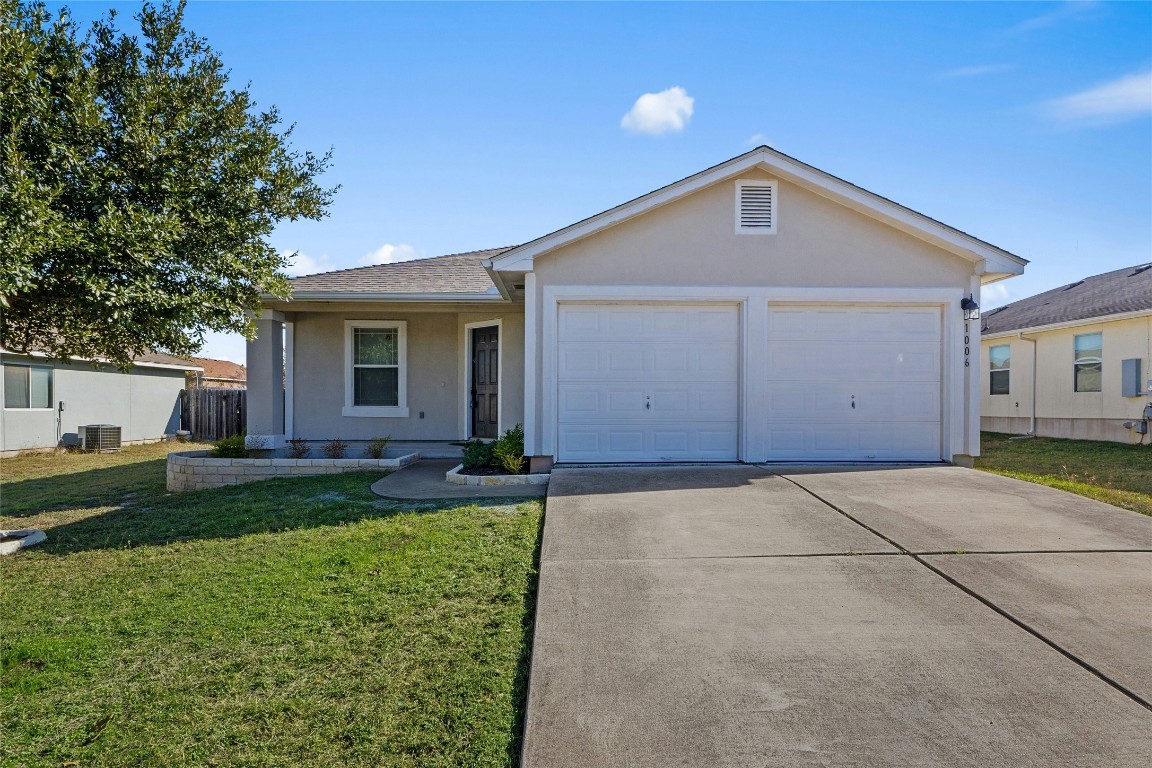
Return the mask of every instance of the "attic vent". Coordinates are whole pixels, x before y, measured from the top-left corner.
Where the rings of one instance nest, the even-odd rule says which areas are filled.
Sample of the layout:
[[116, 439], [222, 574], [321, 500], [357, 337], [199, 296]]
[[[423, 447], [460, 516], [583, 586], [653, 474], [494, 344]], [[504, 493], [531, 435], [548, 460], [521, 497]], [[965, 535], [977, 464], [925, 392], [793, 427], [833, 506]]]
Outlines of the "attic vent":
[[1152, 264], [1144, 265], [1136, 268], [1129, 276], [1135, 276], [1140, 274], [1152, 268]]
[[1084, 283], [1085, 281], [1081, 280], [1068, 285], [1063, 289], [1064, 291], [1070, 290]]
[[740, 180], [736, 182], [737, 234], [775, 234], [777, 226], [777, 181], [768, 181]]

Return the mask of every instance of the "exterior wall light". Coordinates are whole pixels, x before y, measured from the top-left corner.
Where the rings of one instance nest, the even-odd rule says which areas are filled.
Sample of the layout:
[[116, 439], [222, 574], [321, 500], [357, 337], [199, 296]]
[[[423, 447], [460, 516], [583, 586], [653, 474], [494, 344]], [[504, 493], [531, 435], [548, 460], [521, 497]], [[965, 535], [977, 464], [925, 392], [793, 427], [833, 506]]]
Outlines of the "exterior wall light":
[[961, 304], [961, 309], [964, 311], [964, 320], [974, 320], [980, 318], [980, 313], [979, 306], [971, 295], [962, 299]]

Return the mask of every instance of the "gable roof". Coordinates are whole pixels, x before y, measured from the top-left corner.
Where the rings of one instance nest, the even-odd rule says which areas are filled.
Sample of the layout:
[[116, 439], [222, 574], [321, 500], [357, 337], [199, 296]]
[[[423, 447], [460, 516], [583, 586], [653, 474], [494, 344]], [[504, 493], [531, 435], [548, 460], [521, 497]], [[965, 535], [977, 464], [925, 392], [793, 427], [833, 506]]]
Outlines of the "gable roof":
[[982, 315], [982, 334], [992, 334], [1115, 315], [1141, 311], [1152, 311], [1152, 265], [1145, 264], [1100, 274], [1011, 303]]
[[293, 298], [344, 298], [393, 296], [400, 297], [412, 297], [434, 295], [450, 298], [487, 298], [491, 294], [500, 299], [493, 281], [483, 266], [484, 261], [503, 253], [508, 248], [498, 248], [327, 272], [290, 279]]
[[952, 227], [811, 166], [766, 146], [761, 146], [725, 162], [525, 244], [507, 250], [492, 259], [491, 268], [495, 271], [530, 272], [534, 257], [554, 250], [693, 193], [698, 190], [756, 168], [761, 168], [780, 177], [975, 263], [984, 262], [985, 283], [1022, 273], [1027, 260]]

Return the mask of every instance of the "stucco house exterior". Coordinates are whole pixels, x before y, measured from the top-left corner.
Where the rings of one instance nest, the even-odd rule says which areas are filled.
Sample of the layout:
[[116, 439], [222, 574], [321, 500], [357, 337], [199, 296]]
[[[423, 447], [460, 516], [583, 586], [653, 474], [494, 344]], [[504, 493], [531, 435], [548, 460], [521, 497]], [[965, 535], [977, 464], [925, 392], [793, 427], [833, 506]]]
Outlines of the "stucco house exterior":
[[979, 323], [966, 323], [962, 300], [978, 301], [982, 285], [1022, 273], [1026, 260], [773, 150], [762, 147], [520, 246], [318, 274], [294, 279], [291, 301], [267, 300], [248, 348], [248, 435], [278, 446], [287, 438], [364, 440], [385, 434], [401, 440], [454, 440], [491, 435], [522, 422], [531, 464], [690, 461], [964, 461], [979, 452]]
[[1143, 420], [1145, 406], [1151, 402], [1149, 381], [1152, 377], [1152, 265], [1145, 264], [1096, 275], [1013, 303], [984, 314], [982, 334], [982, 425], [987, 431], [1055, 437], [1133, 442], [1140, 440], [1139, 432], [1123, 424]]
[[179, 395], [185, 384], [185, 375], [202, 369], [188, 361], [162, 354], [151, 354], [136, 358], [131, 368], [125, 372], [107, 363], [76, 360], [68, 363], [50, 360], [42, 355], [15, 354], [0, 350], [0, 403], [0, 457], [14, 456], [21, 451], [50, 449], [80, 444], [78, 427], [91, 424], [110, 424], [120, 426], [122, 443], [129, 444], [156, 442], [179, 430]]

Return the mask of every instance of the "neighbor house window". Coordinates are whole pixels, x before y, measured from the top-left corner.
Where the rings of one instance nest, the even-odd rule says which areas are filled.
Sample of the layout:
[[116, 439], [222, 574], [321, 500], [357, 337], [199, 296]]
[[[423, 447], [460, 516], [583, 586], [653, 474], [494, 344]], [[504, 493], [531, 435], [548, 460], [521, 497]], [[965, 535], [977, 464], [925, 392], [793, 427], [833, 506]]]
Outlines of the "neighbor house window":
[[396, 417], [408, 415], [406, 396], [406, 323], [402, 321], [346, 321], [345, 327], [346, 379], [344, 416]]
[[4, 407], [18, 409], [48, 409], [52, 407], [52, 368], [47, 367], [5, 364], [3, 368], [4, 384]]
[[1074, 351], [1075, 355], [1074, 372], [1074, 392], [1102, 392], [1102, 332], [1074, 336]]
[[997, 345], [989, 348], [989, 391], [991, 395], [1005, 395], [1010, 393], [1010, 379], [1011, 345]]

